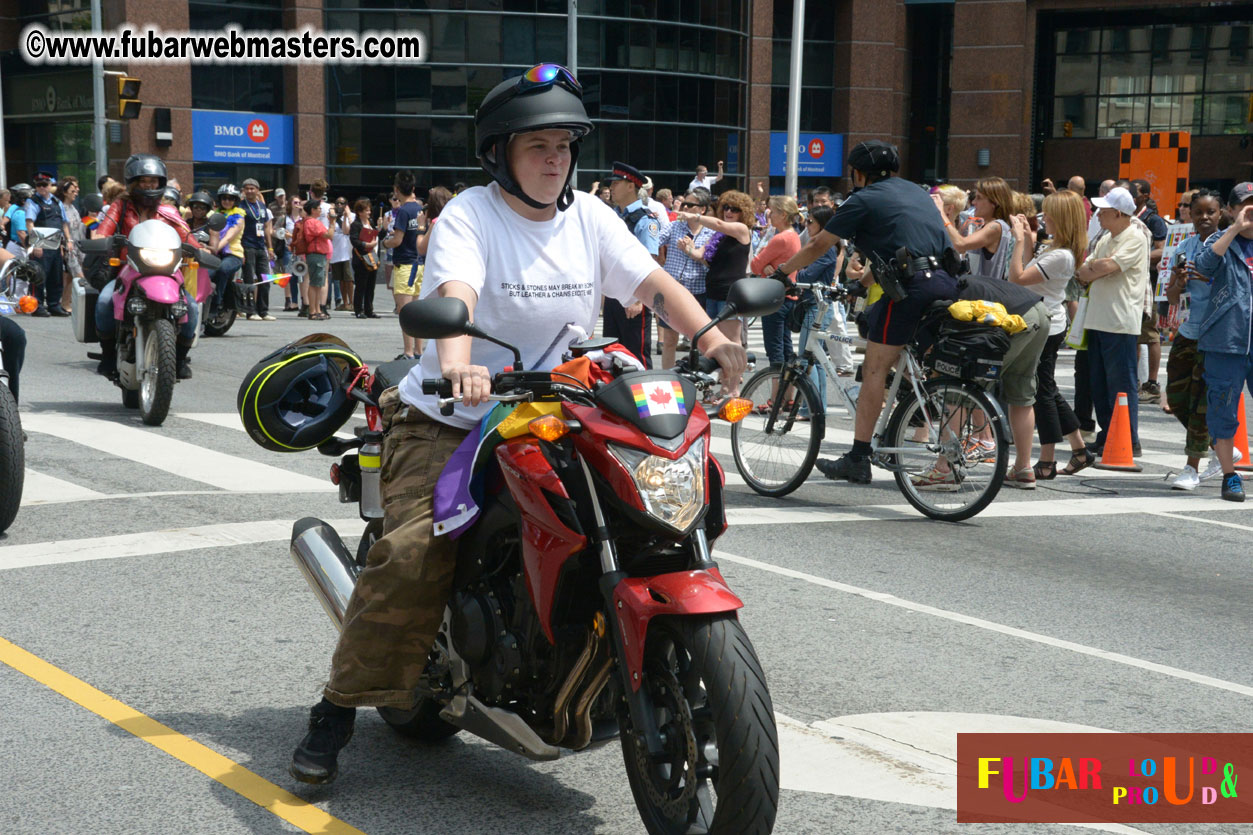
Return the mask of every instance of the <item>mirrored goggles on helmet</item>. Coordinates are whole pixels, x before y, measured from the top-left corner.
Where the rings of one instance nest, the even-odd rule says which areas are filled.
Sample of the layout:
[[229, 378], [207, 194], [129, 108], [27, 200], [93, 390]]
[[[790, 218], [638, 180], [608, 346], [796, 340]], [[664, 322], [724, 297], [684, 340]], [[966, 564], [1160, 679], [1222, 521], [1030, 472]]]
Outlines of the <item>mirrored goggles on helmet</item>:
[[520, 95], [535, 90], [546, 89], [556, 85], [565, 89], [582, 99], [584, 89], [569, 69], [555, 63], [546, 63], [532, 67], [519, 77], [516, 86], [479, 114], [480, 118], [500, 108]]

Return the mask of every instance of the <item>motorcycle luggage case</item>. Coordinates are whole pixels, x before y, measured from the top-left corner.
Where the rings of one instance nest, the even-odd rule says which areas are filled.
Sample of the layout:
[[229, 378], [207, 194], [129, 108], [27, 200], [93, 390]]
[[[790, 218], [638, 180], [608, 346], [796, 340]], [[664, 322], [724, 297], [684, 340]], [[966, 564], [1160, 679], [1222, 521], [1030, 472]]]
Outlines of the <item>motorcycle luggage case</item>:
[[74, 278], [72, 285], [71, 314], [74, 337], [80, 343], [92, 343], [100, 341], [95, 326], [95, 309], [100, 292], [92, 288], [83, 278]]

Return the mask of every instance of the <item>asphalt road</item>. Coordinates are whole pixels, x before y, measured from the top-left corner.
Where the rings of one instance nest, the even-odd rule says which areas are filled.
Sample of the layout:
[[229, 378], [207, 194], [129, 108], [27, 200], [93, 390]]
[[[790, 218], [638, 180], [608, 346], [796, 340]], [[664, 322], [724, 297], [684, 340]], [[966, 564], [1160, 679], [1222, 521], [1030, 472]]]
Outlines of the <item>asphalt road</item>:
[[[336, 633], [285, 552], [291, 521], [305, 515], [352, 521], [356, 508], [339, 504], [326, 475], [330, 460], [313, 453], [285, 455], [261, 451], [240, 430], [234, 413], [237, 384], [255, 360], [312, 327], [286, 313], [278, 323], [239, 322], [226, 338], [203, 342], [193, 353], [194, 379], [178, 385], [171, 416], [162, 428], [144, 428], [71, 337], [68, 320], [23, 318], [30, 342], [23, 383], [28, 475], [26, 505], [0, 545], [0, 825], [2, 833], [253, 833], [302, 831], [280, 817], [288, 791], [334, 818], [305, 819], [306, 831], [385, 833], [641, 833], [617, 744], [538, 765], [464, 735], [432, 748], [401, 740], [370, 711], [361, 711], [336, 784], [319, 790], [295, 784], [285, 769], [326, 673]], [[784, 788], [775, 832], [782, 833], [1070, 832], [1070, 825], [958, 825], [954, 812], [955, 733], [960, 730], [1251, 731], [1253, 656], [1249, 640], [1253, 506], [1219, 502], [1216, 481], [1188, 495], [1171, 491], [1165, 476], [1182, 465], [1182, 431], [1171, 416], [1144, 411], [1145, 472], [1055, 481], [1032, 492], [1004, 490], [988, 511], [963, 525], [932, 523], [908, 508], [887, 474], [863, 488], [813, 479], [786, 499], [770, 500], [731, 484], [731, 530], [716, 543], [723, 572], [746, 604], [741, 617], [764, 663], [780, 726]], [[374, 363], [401, 350], [396, 319], [360, 321], [339, 313], [324, 326]], [[1248, 832], [1239, 826], [1137, 824], [1108, 832]], [[339, 527], [352, 546], [361, 527], [358, 520]]]

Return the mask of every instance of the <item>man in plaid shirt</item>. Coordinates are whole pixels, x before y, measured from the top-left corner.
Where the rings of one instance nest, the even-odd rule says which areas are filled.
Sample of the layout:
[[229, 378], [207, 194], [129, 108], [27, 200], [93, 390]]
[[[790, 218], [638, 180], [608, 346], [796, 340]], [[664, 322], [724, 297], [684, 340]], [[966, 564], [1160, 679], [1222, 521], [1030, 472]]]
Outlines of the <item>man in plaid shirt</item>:
[[[689, 222], [672, 222], [661, 236], [660, 253], [664, 258], [664, 269], [687, 289], [703, 304], [706, 296], [705, 278], [708, 266], [703, 257], [703, 248], [713, 233], [713, 229]], [[674, 366], [679, 333], [669, 328], [659, 317], [658, 324], [662, 340], [662, 368], [670, 368]], [[681, 199], [679, 209], [704, 215], [712, 203], [712, 197], [708, 189], [698, 188], [690, 192]]]

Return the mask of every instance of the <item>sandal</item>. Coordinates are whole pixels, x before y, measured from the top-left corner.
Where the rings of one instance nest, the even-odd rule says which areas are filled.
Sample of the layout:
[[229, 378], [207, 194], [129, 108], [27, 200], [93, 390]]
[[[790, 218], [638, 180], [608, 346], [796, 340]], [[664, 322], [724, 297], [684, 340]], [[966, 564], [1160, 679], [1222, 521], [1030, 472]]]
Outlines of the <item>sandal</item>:
[[1081, 451], [1077, 451], [1073, 452], [1070, 460], [1066, 467], [1061, 470], [1059, 474], [1068, 475], [1073, 475], [1089, 467], [1093, 466], [1096, 462], [1096, 457], [1086, 448]]
[[1057, 467], [1055, 461], [1039, 461], [1031, 467], [1037, 480], [1053, 480], [1057, 474]]

